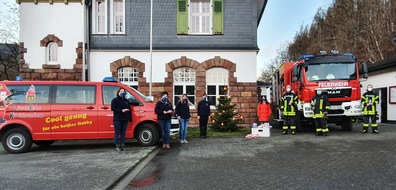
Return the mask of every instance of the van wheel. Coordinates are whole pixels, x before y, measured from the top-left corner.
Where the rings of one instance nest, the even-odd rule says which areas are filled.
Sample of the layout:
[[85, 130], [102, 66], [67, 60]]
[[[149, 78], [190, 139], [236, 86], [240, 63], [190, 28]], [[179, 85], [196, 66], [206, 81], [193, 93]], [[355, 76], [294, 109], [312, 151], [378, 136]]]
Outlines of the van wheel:
[[56, 141], [53, 140], [44, 140], [40, 141], [34, 141], [34, 143], [40, 147], [44, 147], [42, 148], [49, 147], [51, 145]]
[[159, 133], [156, 127], [152, 124], [145, 124], [138, 128], [137, 133], [137, 139], [141, 146], [151, 146], [155, 145], [158, 141], [159, 135]]
[[3, 137], [2, 140], [2, 144], [5, 150], [10, 153], [23, 153], [30, 149], [32, 145], [32, 140], [31, 136], [29, 132], [21, 128], [15, 128], [9, 130], [5, 132]]

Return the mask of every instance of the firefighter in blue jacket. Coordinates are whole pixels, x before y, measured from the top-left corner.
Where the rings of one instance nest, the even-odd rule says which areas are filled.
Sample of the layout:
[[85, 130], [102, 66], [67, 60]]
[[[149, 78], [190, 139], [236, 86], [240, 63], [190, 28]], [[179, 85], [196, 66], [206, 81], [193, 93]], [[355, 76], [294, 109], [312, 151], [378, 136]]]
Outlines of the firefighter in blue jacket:
[[322, 89], [316, 89], [316, 94], [311, 101], [311, 105], [313, 109], [313, 118], [315, 123], [316, 129], [316, 135], [318, 136], [320, 135], [327, 136], [329, 130], [328, 129], [326, 121], [328, 110], [329, 112], [330, 107], [330, 103], [328, 98], [326, 94], [324, 94]]
[[296, 113], [296, 109], [298, 101], [297, 102], [298, 98], [297, 95], [291, 91], [291, 86], [289, 85], [287, 85], [286, 89], [286, 93], [282, 96], [281, 109], [283, 113], [284, 117], [283, 129], [283, 133], [281, 134], [286, 135], [288, 132], [288, 128], [290, 127], [292, 134], [295, 135], [296, 131], [295, 117]]
[[370, 118], [371, 120], [372, 132], [375, 133], [379, 133], [378, 128], [377, 129], [378, 124], [376, 122], [376, 117], [377, 113], [376, 109], [376, 105], [379, 104], [379, 96], [374, 92], [373, 91], [373, 87], [370, 83], [367, 87], [367, 92], [362, 95], [362, 97], [361, 101], [363, 105], [363, 129], [362, 133], [367, 133], [368, 131]]

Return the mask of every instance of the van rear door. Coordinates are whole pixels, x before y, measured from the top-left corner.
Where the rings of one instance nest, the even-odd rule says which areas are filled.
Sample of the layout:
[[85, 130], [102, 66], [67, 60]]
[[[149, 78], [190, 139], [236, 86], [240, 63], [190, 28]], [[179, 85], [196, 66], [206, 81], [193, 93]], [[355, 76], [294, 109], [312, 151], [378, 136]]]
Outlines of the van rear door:
[[51, 136], [54, 140], [65, 139], [89, 139], [98, 138], [97, 131], [98, 118], [97, 115], [97, 90], [96, 85], [54, 85], [51, 116]]

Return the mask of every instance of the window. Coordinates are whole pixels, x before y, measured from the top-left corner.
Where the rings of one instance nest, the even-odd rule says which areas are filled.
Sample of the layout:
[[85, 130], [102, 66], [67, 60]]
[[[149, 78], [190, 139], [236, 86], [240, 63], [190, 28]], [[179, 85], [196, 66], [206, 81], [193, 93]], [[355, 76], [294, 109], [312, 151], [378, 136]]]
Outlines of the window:
[[46, 50], [46, 62], [49, 64], [56, 64], [58, 59], [58, 52], [57, 54], [58, 47], [57, 43], [53, 42], [49, 42], [51, 43], [48, 43]]
[[190, 4], [189, 9], [190, 7], [189, 24], [189, 33], [192, 34], [212, 34], [211, 30], [211, 26], [212, 22], [211, 23], [212, 17], [211, 4], [211, 0], [190, 0]]
[[96, 100], [96, 88], [95, 86], [75, 85], [58, 85], [60, 86], [56, 86], [55, 99], [55, 103], [58, 104], [95, 104]]
[[223, 0], [177, 0], [177, 34], [192, 34], [209, 35], [213, 34], [217, 35], [220, 34], [224, 34], [224, 18], [223, 13], [224, 11]]
[[124, 0], [112, 0], [111, 7], [111, 30], [113, 34], [125, 34], [125, 4]]
[[[113, 98], [115, 98], [117, 92], [120, 87], [118, 86], [103, 86], [102, 89], [103, 104], [108, 105], [110, 105]], [[134, 96], [127, 91], [125, 91], [126, 93], [125, 98], [128, 99], [132, 98], [133, 99], [137, 100], [139, 103], [139, 100], [134, 97]]]
[[11, 93], [12, 94], [8, 97], [12, 99], [12, 104], [28, 104], [26, 103], [33, 104], [48, 104], [49, 102], [50, 86], [48, 85], [35, 85], [37, 86], [31, 85], [17, 85], [15, 86], [9, 85], [8, 88]]
[[183, 67], [181, 68], [175, 69], [173, 72], [174, 95], [174, 105], [178, 102], [183, 94], [187, 94], [187, 96], [189, 100], [192, 104], [195, 104], [195, 85], [196, 77], [195, 70], [191, 68], [187, 67]]
[[228, 96], [228, 70], [223, 68], [213, 68], [208, 70], [206, 74], [207, 90], [207, 94], [208, 100], [210, 105], [215, 105], [218, 103], [217, 98], [220, 98]]
[[95, 3], [94, 3], [92, 8], [93, 12], [93, 27], [92, 25], [93, 30], [92, 30], [94, 34], [106, 34], [107, 32], [107, 4], [106, 0], [95, 0]]
[[118, 80], [122, 83], [130, 86], [136, 89], [138, 88], [138, 79], [139, 73], [137, 69], [136, 68], [128, 67], [118, 68]]

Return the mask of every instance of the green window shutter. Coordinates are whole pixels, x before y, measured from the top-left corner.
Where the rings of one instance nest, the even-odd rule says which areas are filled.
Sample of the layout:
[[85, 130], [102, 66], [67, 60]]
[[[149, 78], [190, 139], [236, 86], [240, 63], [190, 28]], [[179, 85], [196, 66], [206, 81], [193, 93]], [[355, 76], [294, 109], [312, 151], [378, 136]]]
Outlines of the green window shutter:
[[214, 3], [213, 8], [213, 34], [224, 34], [224, 11], [223, 0], [214, 0], [213, 3]]
[[188, 15], [187, 0], [177, 0], [177, 34], [188, 34]]

